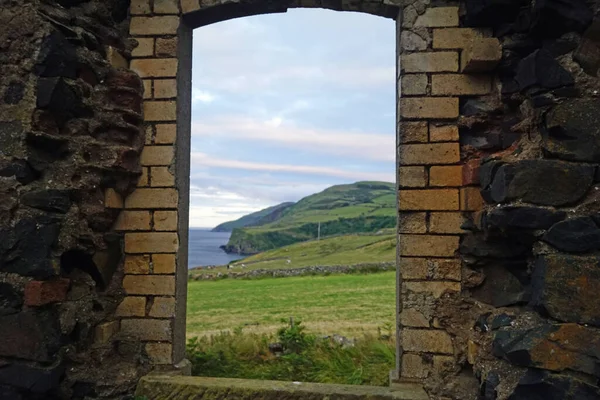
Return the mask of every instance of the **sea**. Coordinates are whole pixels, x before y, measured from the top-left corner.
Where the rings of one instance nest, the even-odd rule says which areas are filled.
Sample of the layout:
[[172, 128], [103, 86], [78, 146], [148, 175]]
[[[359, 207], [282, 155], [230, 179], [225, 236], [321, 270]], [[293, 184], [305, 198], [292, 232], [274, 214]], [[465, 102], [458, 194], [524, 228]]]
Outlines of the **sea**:
[[198, 267], [216, 265], [225, 265], [233, 261], [244, 257], [236, 254], [226, 254], [219, 246], [227, 244], [231, 233], [229, 232], [214, 232], [204, 229], [190, 229], [189, 233], [188, 258], [188, 268], [190, 269]]

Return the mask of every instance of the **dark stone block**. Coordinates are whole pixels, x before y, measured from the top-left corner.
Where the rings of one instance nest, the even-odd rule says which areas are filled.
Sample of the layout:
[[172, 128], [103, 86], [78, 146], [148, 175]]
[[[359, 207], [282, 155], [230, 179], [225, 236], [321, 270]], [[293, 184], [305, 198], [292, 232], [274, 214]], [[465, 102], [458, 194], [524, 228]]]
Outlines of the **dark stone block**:
[[497, 391], [496, 389], [500, 383], [500, 377], [496, 372], [492, 371], [487, 374], [481, 386], [479, 395], [478, 400], [497, 400]]
[[26, 193], [21, 198], [22, 203], [28, 206], [39, 209], [51, 212], [63, 213], [63, 214], [68, 212], [71, 206], [71, 201], [69, 191], [63, 190], [50, 189], [48, 190], [44, 190]]
[[50, 256], [52, 247], [58, 237], [60, 227], [56, 222], [45, 220], [41, 219], [24, 219], [18, 222], [14, 228], [4, 229], [0, 230], [0, 272], [8, 272], [17, 273], [21, 275], [39, 278], [47, 278], [56, 274], [51, 261]]
[[460, 254], [471, 255], [480, 258], [488, 258], [488, 257], [501, 259], [508, 258], [513, 258], [525, 255], [529, 251], [529, 247], [525, 244], [514, 241], [509, 238], [495, 238], [489, 241], [481, 234], [469, 234], [464, 237], [460, 245]]
[[511, 395], [508, 398], [508, 400], [596, 400], [600, 399], [600, 390], [597, 386], [593, 386], [568, 375], [552, 374], [545, 371], [531, 369], [527, 371], [521, 379]]
[[[593, 166], [583, 165], [551, 160], [525, 160], [510, 164], [503, 164], [498, 167], [494, 165], [487, 167], [483, 163], [482, 168], [482, 186], [484, 199], [489, 202], [496, 203], [503, 203], [509, 201], [518, 200], [539, 205], [556, 206], [562, 206], [575, 203], [583, 198], [589, 190], [593, 182], [595, 170]], [[494, 176], [490, 183], [484, 186], [489, 180], [490, 175]]]
[[493, 319], [492, 324], [491, 326], [492, 330], [496, 330], [500, 328], [505, 327], [511, 326], [511, 324], [515, 319], [515, 317], [507, 314], [500, 314]]
[[491, 313], [489, 312], [479, 316], [474, 325], [474, 329], [475, 328], [479, 329], [479, 331], [484, 333], [489, 331], [490, 329], [488, 321], [488, 319], [491, 315]]
[[22, 125], [19, 121], [15, 121], [7, 122], [0, 121], [0, 155], [4, 154], [11, 156], [15, 153], [15, 149], [20, 143], [20, 139], [23, 135], [23, 129]]
[[9, 284], [4, 282], [0, 282], [0, 315], [4, 315], [13, 314], [19, 312], [23, 303], [23, 299], [21, 295]]
[[76, 49], [60, 31], [54, 31], [43, 40], [37, 60], [35, 68], [35, 73], [42, 77], [64, 77], [74, 79], [77, 77], [77, 62]]
[[473, 298], [484, 303], [499, 307], [509, 306], [528, 302], [528, 298], [526, 286], [511, 272], [500, 263], [485, 266], [481, 269], [485, 276], [483, 284], [473, 290], [472, 293]]
[[0, 356], [39, 361], [48, 362], [52, 361], [61, 345], [61, 337], [60, 328], [58, 322], [58, 315], [51, 310], [47, 310], [36, 312], [29, 310], [15, 314], [0, 316]]
[[586, 31], [577, 49], [573, 55], [573, 59], [580, 65], [587, 74], [596, 77], [600, 68], [600, 19], [596, 18]]
[[566, 160], [592, 162], [600, 162], [600, 99], [576, 99], [562, 103], [553, 108], [545, 117], [545, 123], [542, 130], [543, 138], [543, 149], [549, 155]]
[[576, 324], [546, 324], [527, 330], [497, 330], [494, 336], [492, 349], [495, 356], [502, 358], [515, 365], [560, 372], [567, 370], [580, 372], [599, 377], [600, 373], [598, 366], [600, 359], [600, 330], [589, 328]]
[[570, 73], [561, 66], [552, 56], [548, 50], [537, 50], [522, 60], [519, 65], [517, 70], [516, 81], [518, 82], [520, 90], [523, 90], [534, 87], [544, 89], [553, 89], [574, 84], [574, 80]]
[[3, 168], [0, 168], [0, 176], [6, 177], [15, 176], [18, 182], [24, 185], [26, 185], [34, 181], [37, 177], [36, 173], [29, 165], [26, 160], [16, 160]]
[[533, 230], [548, 229], [552, 226], [566, 217], [566, 213], [562, 211], [556, 211], [544, 208], [521, 206], [523, 207], [509, 207], [495, 208], [485, 214], [484, 220], [485, 228], [489, 229], [510, 230]]
[[465, 21], [468, 26], [489, 27], [498, 27], [504, 24], [510, 24], [516, 19], [520, 12], [522, 7], [527, 4], [527, 0], [467, 0], [465, 4], [466, 8], [466, 14]]
[[83, 117], [93, 115], [86, 108], [83, 103], [82, 98], [74, 86], [68, 83], [62, 78], [41, 78], [38, 80], [37, 93], [37, 107], [48, 110], [53, 114], [59, 125], [63, 124], [69, 119], [75, 117]]
[[532, 33], [544, 37], [557, 37], [569, 32], [583, 32], [591, 22], [593, 17], [592, 9], [588, 5], [585, 0], [535, 0], [533, 8], [534, 21], [531, 28]]
[[600, 256], [578, 256], [562, 254], [552, 254], [539, 257], [536, 261], [532, 276], [532, 296], [531, 305], [544, 311], [553, 318], [562, 321], [600, 326], [600, 279]]
[[3, 99], [4, 103], [13, 105], [18, 103], [22, 100], [24, 93], [24, 84], [17, 81], [12, 81], [4, 93]]
[[18, 388], [23, 389], [35, 394], [44, 394], [58, 388], [65, 369], [62, 363], [60, 362], [52, 366], [47, 368], [38, 367], [13, 363], [0, 366], [0, 384], [10, 385]]
[[582, 217], [563, 221], [556, 224], [544, 235], [543, 240], [561, 251], [579, 253], [600, 249], [600, 230], [593, 219], [589, 217]]

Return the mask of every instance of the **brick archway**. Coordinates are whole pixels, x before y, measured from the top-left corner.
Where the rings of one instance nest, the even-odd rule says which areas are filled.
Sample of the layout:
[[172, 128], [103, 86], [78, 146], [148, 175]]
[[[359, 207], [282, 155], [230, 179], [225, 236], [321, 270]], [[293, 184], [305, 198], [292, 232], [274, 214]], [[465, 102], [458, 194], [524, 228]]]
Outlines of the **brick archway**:
[[[152, 230], [147, 232], [126, 232], [126, 272], [124, 287], [128, 295], [120, 308], [121, 329], [145, 342], [147, 352], [156, 365], [177, 365], [185, 358], [185, 338], [190, 149], [192, 29], [228, 19], [259, 14], [283, 12], [293, 7], [317, 7], [343, 11], [358, 11], [394, 19], [397, 27], [398, 115], [397, 122], [399, 226], [397, 282], [398, 338], [396, 378], [421, 379], [424, 375], [418, 367], [426, 353], [442, 361], [452, 361], [453, 347], [450, 336], [437, 326], [427, 299], [437, 299], [444, 291], [461, 291], [460, 263], [456, 257], [461, 230], [462, 212], [479, 208], [478, 193], [462, 186], [457, 120], [459, 113], [459, 96], [487, 94], [491, 89], [491, 79], [485, 76], [460, 75], [459, 57], [478, 37], [474, 30], [459, 28], [459, 7], [408, 8], [402, 13], [399, 0], [330, 1], [324, 0], [267, 1], [161, 0], [133, 0], [130, 33], [139, 45], [133, 50], [130, 67], [143, 78], [145, 90], [144, 110], [147, 136], [141, 160], [145, 173], [136, 191], [126, 201], [125, 210], [149, 210], [153, 216]], [[407, 293], [417, 294], [422, 299], [417, 301]], [[150, 310], [135, 313], [135, 307]]]

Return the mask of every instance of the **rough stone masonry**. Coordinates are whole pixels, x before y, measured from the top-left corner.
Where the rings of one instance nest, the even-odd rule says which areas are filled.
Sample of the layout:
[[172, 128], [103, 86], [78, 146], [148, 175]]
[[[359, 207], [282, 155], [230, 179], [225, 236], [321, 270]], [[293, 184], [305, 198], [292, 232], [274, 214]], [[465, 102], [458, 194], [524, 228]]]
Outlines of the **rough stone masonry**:
[[184, 355], [186, 261], [187, 179], [189, 171], [189, 86], [192, 28], [236, 17], [307, 7], [364, 12], [396, 20], [398, 49], [398, 187], [399, 191], [398, 330], [398, 366], [394, 380], [422, 382], [432, 399], [600, 399], [600, 206], [598, 190], [600, 186], [600, 2], [593, 0], [232, 0], [0, 0], [0, 399], [128, 399], [140, 378], [152, 370], [180, 368]]

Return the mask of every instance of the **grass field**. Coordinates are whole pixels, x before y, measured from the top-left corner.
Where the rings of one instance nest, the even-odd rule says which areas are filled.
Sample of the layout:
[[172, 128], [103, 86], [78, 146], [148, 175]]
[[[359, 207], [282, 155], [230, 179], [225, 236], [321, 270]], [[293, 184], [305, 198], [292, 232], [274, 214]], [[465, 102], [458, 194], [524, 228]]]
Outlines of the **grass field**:
[[[396, 257], [396, 234], [385, 233], [381, 235], [349, 235], [323, 239], [319, 241], [311, 241], [299, 243], [268, 251], [257, 254], [231, 264], [229, 270], [225, 267], [211, 269], [210, 273], [240, 272], [259, 269], [275, 269], [298, 268], [317, 265], [322, 266], [347, 265], [393, 262]], [[194, 274], [202, 273], [203, 269], [192, 269], [189, 273]], [[246, 267], [242, 270], [242, 264]]]
[[245, 332], [264, 333], [272, 333], [281, 326], [281, 319], [288, 319], [291, 315], [297, 320], [301, 320], [309, 332], [320, 334], [339, 334], [352, 337], [364, 334], [378, 334], [378, 328], [388, 329], [394, 324], [395, 306], [395, 272], [380, 273], [360, 275], [340, 275], [260, 279], [250, 280], [190, 281], [188, 285], [188, 298], [187, 307], [188, 317], [187, 336], [191, 337], [219, 333], [217, 332], [243, 327]]

